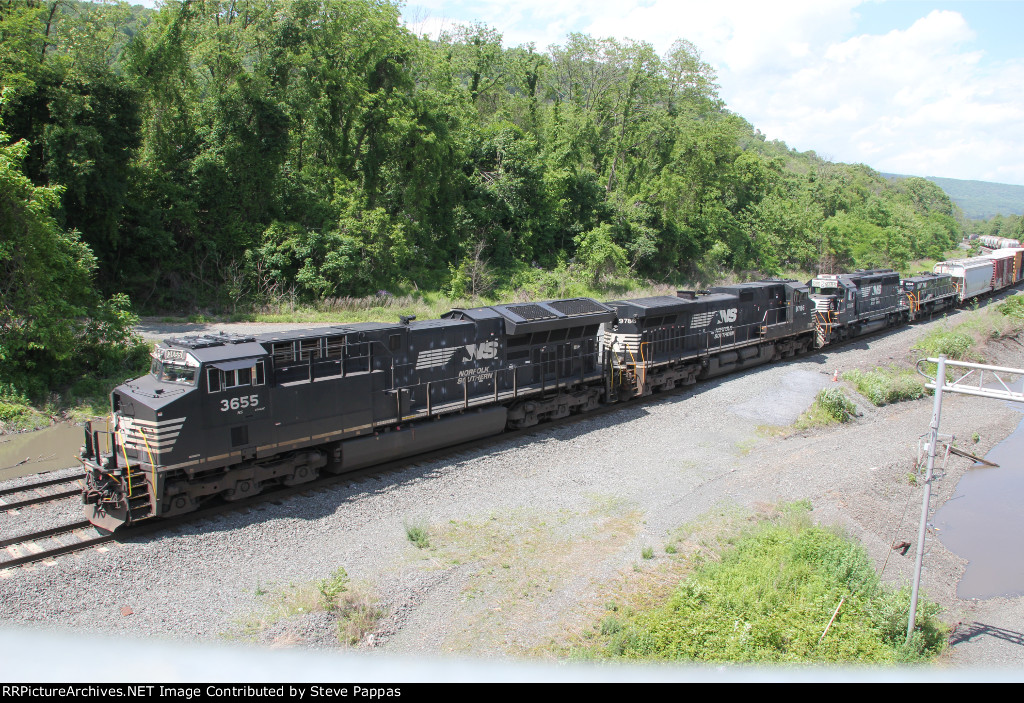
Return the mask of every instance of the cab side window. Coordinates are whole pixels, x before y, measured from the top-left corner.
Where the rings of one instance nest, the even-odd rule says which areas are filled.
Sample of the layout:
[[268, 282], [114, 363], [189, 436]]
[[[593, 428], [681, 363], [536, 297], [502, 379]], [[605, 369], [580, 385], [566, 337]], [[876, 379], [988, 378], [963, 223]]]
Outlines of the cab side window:
[[213, 366], [207, 369], [208, 392], [213, 393], [219, 392], [221, 389], [221, 371]]
[[251, 367], [246, 367], [238, 369], [226, 370], [218, 369], [214, 367], [207, 369], [208, 392], [212, 393], [244, 386], [259, 386], [265, 384], [265, 369], [263, 361], [258, 361]]
[[251, 367], [227, 371], [223, 371], [223, 384], [224, 388], [229, 389], [234, 387], [251, 385], [251, 378], [252, 372]]

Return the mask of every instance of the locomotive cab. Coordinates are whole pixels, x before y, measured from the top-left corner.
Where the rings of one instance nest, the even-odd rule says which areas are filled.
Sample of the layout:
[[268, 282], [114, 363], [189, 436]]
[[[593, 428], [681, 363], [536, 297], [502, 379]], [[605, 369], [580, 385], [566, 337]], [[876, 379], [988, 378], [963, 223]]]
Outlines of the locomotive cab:
[[117, 386], [111, 394], [111, 415], [101, 431], [98, 423], [87, 423], [81, 461], [85, 470], [84, 513], [93, 524], [110, 531], [139, 519], [168, 512], [168, 506], [161, 504], [167, 493], [168, 468], [195, 462], [196, 458], [216, 445], [247, 439], [230, 429], [224, 442], [213, 441], [207, 430], [211, 413], [204, 407], [212, 402], [222, 409], [220, 426], [237, 421], [237, 414], [250, 414], [260, 410], [259, 393], [253, 393], [253, 385], [264, 383], [263, 347], [248, 338], [225, 335], [223, 340], [197, 337], [165, 340], [154, 349], [149, 374]]
[[872, 332], [895, 323], [905, 311], [901, 306], [899, 273], [886, 269], [858, 271], [850, 274], [821, 274], [809, 282], [810, 296], [814, 306], [817, 346], [821, 347], [830, 342]]
[[810, 289], [809, 299], [813, 302], [814, 310], [820, 313], [839, 313], [846, 310], [848, 301], [851, 305], [856, 295], [856, 289], [850, 282], [842, 280], [838, 275], [823, 274], [807, 283]]

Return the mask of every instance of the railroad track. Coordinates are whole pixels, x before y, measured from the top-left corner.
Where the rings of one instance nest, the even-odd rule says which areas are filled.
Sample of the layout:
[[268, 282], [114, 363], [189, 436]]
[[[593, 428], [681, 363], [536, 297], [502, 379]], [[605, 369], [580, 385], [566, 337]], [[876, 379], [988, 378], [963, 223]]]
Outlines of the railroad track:
[[[117, 537], [135, 537], [168, 530], [180, 525], [192, 523], [230, 513], [249, 513], [298, 495], [310, 495], [341, 483], [360, 483], [365, 480], [400, 472], [407, 469], [493, 445], [511, 441], [634, 408], [690, 392], [694, 386], [682, 386], [675, 389], [606, 406], [527, 428], [511, 431], [337, 475], [322, 475], [314, 481], [290, 487], [279, 486], [236, 502], [219, 502], [180, 516], [147, 521], [119, 532]], [[115, 535], [105, 533], [84, 521], [0, 541], [0, 571], [90, 548], [115, 540]], [[80, 487], [13, 503], [4, 503], [7, 496], [79, 482], [84, 476], [77, 475], [61, 479], [51, 479], [20, 487], [0, 490], [0, 511], [80, 495]], [[849, 340], [858, 341], [884, 335], [885, 331]], [[794, 360], [823, 352], [814, 350], [801, 355]], [[3, 559], [3, 551], [12, 558]], [[832, 345], [837, 349], [845, 344]]]
[[42, 561], [66, 554], [94, 547], [113, 540], [115, 536], [102, 533], [86, 520], [11, 538], [0, 539], [0, 571], [35, 562]]
[[[80, 495], [82, 490], [80, 482], [85, 474], [77, 474], [69, 477], [50, 479], [26, 485], [0, 490], [0, 510], [14, 510], [35, 505], [42, 504]], [[62, 485], [69, 488], [62, 489]]]

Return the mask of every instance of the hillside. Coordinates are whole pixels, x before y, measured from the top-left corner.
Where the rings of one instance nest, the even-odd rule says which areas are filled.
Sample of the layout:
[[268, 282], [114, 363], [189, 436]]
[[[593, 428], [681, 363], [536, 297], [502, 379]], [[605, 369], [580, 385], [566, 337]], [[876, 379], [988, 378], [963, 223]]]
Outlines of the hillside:
[[[943, 189], [949, 196], [964, 212], [969, 219], [986, 220], [998, 214], [1005, 215], [1024, 215], [1024, 186], [982, 181], [932, 177], [924, 177]], [[901, 179], [911, 177], [906, 175], [883, 173], [882, 175], [891, 179]]]

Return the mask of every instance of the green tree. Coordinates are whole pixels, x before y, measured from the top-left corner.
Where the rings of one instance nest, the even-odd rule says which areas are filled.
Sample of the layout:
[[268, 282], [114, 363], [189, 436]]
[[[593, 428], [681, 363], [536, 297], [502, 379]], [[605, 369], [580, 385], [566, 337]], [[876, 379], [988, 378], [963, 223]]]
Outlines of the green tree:
[[584, 268], [590, 276], [592, 284], [596, 287], [606, 276], [618, 273], [625, 267], [627, 261], [626, 252], [612, 240], [613, 229], [610, 224], [605, 223], [592, 230], [581, 234], [576, 238], [577, 248], [577, 257]]
[[75, 231], [63, 230], [52, 215], [58, 208], [62, 188], [35, 186], [24, 172], [24, 162], [30, 146], [23, 140], [11, 144], [8, 135], [0, 130], [0, 259], [0, 380], [38, 397], [53, 385], [70, 381], [83, 373], [108, 375], [131, 367], [143, 348], [130, 329], [134, 319], [129, 312], [127, 297], [119, 296], [103, 301], [92, 281], [96, 258]]

